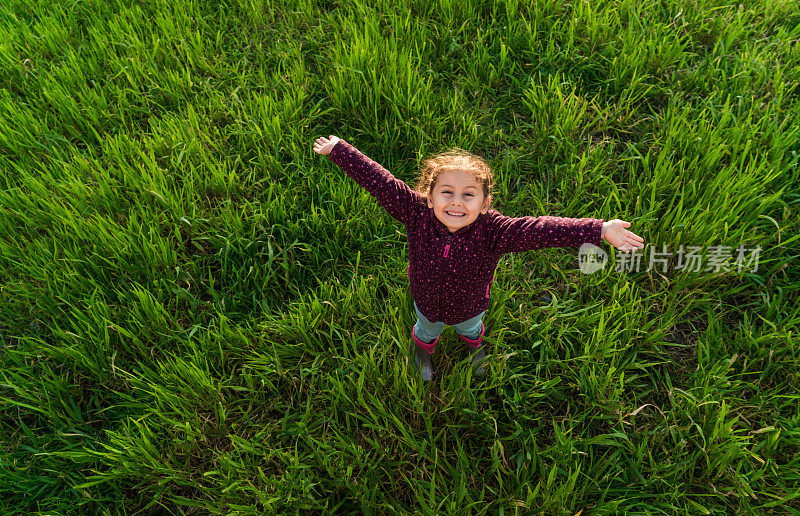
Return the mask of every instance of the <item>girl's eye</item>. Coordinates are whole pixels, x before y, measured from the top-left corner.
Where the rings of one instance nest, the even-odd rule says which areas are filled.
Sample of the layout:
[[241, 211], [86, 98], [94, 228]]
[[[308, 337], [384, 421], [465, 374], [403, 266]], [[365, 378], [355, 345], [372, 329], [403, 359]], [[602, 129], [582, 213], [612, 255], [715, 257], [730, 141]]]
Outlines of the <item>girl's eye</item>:
[[[445, 190], [441, 192], [444, 194], [448, 194], [452, 193], [452, 192], [448, 190]], [[466, 196], [474, 196], [474, 194], [468, 193], [467, 192]]]

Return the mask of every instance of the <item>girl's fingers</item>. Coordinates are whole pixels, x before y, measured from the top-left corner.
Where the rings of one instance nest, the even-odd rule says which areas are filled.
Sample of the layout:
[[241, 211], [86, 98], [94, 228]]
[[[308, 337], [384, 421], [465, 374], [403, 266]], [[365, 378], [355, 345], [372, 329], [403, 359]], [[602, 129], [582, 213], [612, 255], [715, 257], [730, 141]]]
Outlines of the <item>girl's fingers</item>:
[[626, 235], [627, 237], [635, 239], [639, 241], [643, 242], [643, 238], [639, 236], [634, 233], [628, 231]]

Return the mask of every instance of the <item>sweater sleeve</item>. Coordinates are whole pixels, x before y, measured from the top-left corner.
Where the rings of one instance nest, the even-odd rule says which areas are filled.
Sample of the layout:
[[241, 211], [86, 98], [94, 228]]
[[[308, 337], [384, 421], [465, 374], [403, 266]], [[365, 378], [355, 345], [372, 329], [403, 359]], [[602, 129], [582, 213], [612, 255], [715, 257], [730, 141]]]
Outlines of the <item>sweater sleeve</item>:
[[584, 243], [591, 243], [600, 247], [603, 219], [587, 218], [571, 218], [548, 216], [541, 216], [537, 217], [527, 216], [513, 218], [505, 216], [495, 211], [490, 219], [490, 225], [493, 235], [491, 242], [492, 248], [495, 254], [500, 254], [552, 247], [578, 247]]
[[328, 155], [329, 159], [338, 165], [348, 175], [375, 197], [378, 203], [394, 218], [406, 225], [413, 221], [424, 204], [424, 199], [420, 194], [414, 191], [403, 181], [396, 178], [387, 170], [379, 164], [366, 156], [341, 138]]

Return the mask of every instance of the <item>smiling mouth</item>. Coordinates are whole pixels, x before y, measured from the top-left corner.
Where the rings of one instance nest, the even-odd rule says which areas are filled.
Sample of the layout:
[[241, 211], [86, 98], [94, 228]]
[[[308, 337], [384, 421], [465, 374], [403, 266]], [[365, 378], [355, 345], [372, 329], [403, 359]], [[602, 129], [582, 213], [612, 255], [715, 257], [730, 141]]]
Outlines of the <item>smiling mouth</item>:
[[464, 217], [466, 214], [446, 211], [445, 213], [453, 217]]

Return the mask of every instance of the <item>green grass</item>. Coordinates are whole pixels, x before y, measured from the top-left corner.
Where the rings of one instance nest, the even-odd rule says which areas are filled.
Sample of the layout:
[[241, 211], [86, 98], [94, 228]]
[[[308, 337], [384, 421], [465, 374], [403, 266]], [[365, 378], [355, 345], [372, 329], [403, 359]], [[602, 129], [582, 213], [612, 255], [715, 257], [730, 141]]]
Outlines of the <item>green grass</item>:
[[[0, 11], [0, 508], [3, 514], [200, 514], [329, 513], [586, 514], [800, 514], [800, 235], [800, 19], [797, 2], [625, 1], [606, 2], [354, 1], [58, 2], [7, 0]], [[405, 231], [333, 163], [311, 151], [314, 139], [336, 133], [410, 183], [420, 159], [451, 146], [466, 148], [487, 158], [497, 174], [496, 207], [506, 214], [627, 219], [650, 247], [700, 246], [706, 257], [718, 246], [761, 248], [757, 270], [681, 272], [673, 255], [668, 272], [616, 270], [617, 257], [600, 273], [583, 275], [572, 248], [507, 255], [500, 264], [486, 321], [488, 346], [494, 356], [486, 379], [474, 379], [456, 334], [448, 327], [434, 357], [435, 380], [426, 386], [412, 378], [405, 361], [414, 311], [407, 289]], [[554, 294], [552, 305], [537, 301], [542, 290]]]

